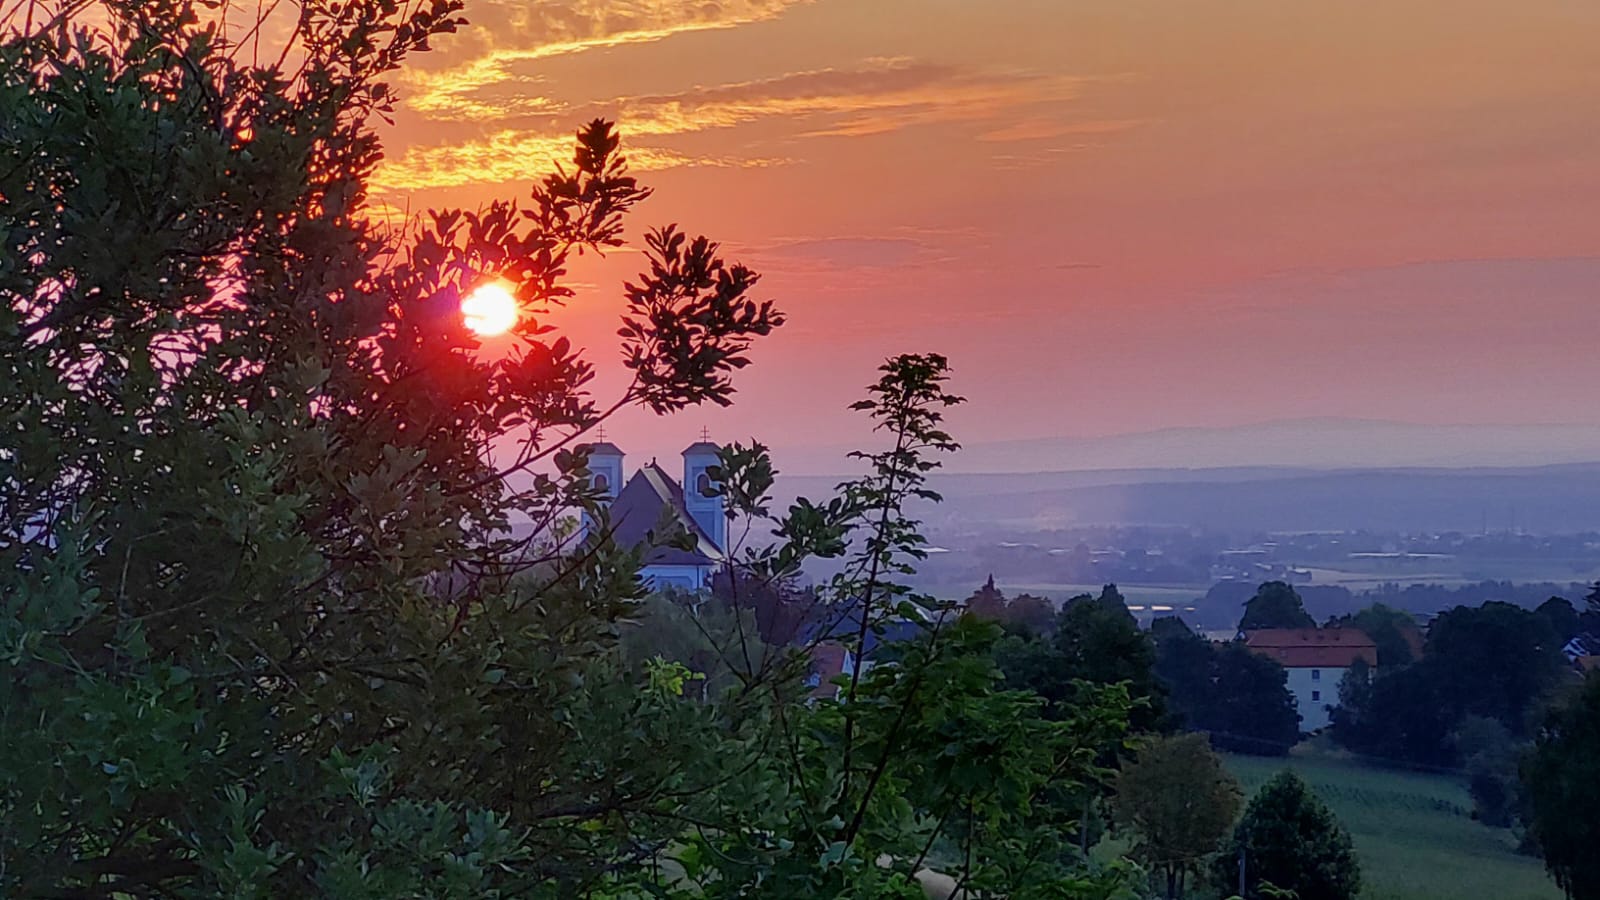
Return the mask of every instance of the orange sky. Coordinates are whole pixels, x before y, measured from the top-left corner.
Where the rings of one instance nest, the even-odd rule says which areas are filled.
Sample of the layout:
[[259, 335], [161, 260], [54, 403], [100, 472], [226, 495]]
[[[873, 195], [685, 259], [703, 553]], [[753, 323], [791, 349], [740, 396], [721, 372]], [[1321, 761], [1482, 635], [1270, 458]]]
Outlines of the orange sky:
[[[708, 425], [719, 440], [757, 436], [781, 448], [855, 441], [863, 431], [844, 408], [889, 353], [942, 351], [957, 367], [956, 389], [973, 400], [952, 422], [967, 442], [1336, 415], [1427, 422], [1600, 422], [1600, 295], [1600, 4], [1590, 0], [1392, 0], [1319, 4], [1278, 0], [626, 0], [468, 0], [469, 28], [401, 73], [405, 102], [378, 177], [381, 200], [415, 209], [521, 196], [551, 157], [568, 154], [568, 133], [594, 114], [617, 118], [642, 177], [658, 190], [631, 230], [671, 221], [723, 241], [732, 255], [766, 274], [761, 288], [790, 314], [792, 323], [758, 349], [734, 410], [687, 414], [664, 424], [636, 414], [610, 427], [628, 449], [669, 453]], [[604, 359], [613, 359], [619, 280], [638, 259], [625, 254], [595, 270], [566, 324]]]

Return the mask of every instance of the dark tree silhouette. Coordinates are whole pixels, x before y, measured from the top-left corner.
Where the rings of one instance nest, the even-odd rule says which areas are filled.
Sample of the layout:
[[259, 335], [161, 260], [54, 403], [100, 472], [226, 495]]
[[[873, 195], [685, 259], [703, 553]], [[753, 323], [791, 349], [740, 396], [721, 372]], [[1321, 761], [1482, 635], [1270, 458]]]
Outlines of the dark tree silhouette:
[[1287, 582], [1272, 581], [1261, 584], [1254, 595], [1245, 603], [1244, 612], [1238, 626], [1240, 631], [1271, 628], [1296, 628], [1315, 627], [1315, 622], [1306, 611], [1301, 597]]
[[1003, 593], [996, 587], [992, 573], [983, 585], [966, 600], [966, 609], [972, 615], [991, 620], [1000, 620], [1005, 613], [1006, 599]]
[[1130, 719], [1135, 730], [1153, 730], [1161, 726], [1165, 711], [1164, 692], [1153, 674], [1154, 650], [1150, 637], [1142, 631], [1110, 585], [1098, 598], [1087, 594], [1069, 599], [1056, 617], [1053, 634], [1015, 634], [1000, 643], [995, 656], [1009, 687], [1034, 691], [1057, 707], [1070, 704], [1079, 691], [1076, 681], [1101, 686], [1126, 683], [1131, 697], [1138, 703]]
[[1278, 888], [1294, 891], [1298, 900], [1352, 900], [1359, 894], [1361, 883], [1360, 869], [1349, 833], [1326, 806], [1297, 775], [1287, 769], [1267, 781], [1249, 803], [1227, 846], [1215, 861], [1214, 876], [1221, 885], [1236, 885], [1240, 855], [1245, 865], [1246, 896], [1254, 898], [1264, 881]]
[[1600, 637], [1600, 581], [1596, 581], [1584, 598], [1585, 607], [1581, 615], [1580, 627], [1584, 631]]
[[1552, 596], [1537, 607], [1535, 612], [1543, 618], [1550, 627], [1557, 641], [1563, 645], [1573, 637], [1583, 631], [1583, 618], [1570, 601], [1562, 597]]
[[1155, 672], [1168, 697], [1168, 709], [1176, 727], [1208, 733], [1217, 748], [1260, 755], [1283, 755], [1299, 739], [1299, 719], [1292, 696], [1286, 688], [1286, 671], [1277, 662], [1253, 652], [1238, 642], [1217, 645], [1185, 629], [1163, 624], [1156, 646]]
[[1187, 877], [1218, 849], [1238, 813], [1242, 795], [1238, 783], [1227, 771], [1202, 734], [1157, 738], [1140, 749], [1134, 761], [1123, 768], [1116, 781], [1116, 811], [1119, 820], [1136, 830], [1135, 854], [1165, 877], [1167, 900], [1183, 897]]
[[1477, 716], [1496, 720], [1515, 736], [1528, 735], [1531, 715], [1568, 674], [1554, 634], [1543, 615], [1506, 603], [1493, 600], [1478, 607], [1458, 607], [1441, 614], [1431, 627], [1424, 659], [1398, 670], [1386, 671], [1381, 666], [1369, 687], [1350, 690], [1334, 713], [1333, 732], [1336, 741], [1358, 752], [1432, 766], [1454, 765], [1460, 761], [1449, 737], [1465, 716]]
[[1539, 726], [1534, 749], [1524, 766], [1523, 777], [1530, 815], [1529, 830], [1552, 876], [1572, 900], [1595, 900], [1600, 897], [1600, 817], [1595, 811], [1600, 808], [1600, 676], [1591, 674], [1570, 702], [1551, 711]]
[[1415, 619], [1409, 613], [1380, 603], [1375, 603], [1351, 615], [1336, 617], [1328, 621], [1329, 626], [1345, 626], [1357, 628], [1373, 640], [1377, 648], [1379, 669], [1386, 669], [1407, 664], [1413, 661], [1413, 651], [1406, 632], [1417, 634]]

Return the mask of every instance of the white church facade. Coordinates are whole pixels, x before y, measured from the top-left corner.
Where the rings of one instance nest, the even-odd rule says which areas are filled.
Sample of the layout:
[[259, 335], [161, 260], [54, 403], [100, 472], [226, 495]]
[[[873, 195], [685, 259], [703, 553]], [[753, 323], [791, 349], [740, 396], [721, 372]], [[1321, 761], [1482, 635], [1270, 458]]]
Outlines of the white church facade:
[[644, 545], [666, 514], [675, 518], [694, 542], [691, 550], [673, 546], [652, 546], [646, 550], [640, 576], [654, 589], [705, 590], [726, 558], [727, 522], [722, 498], [705, 493], [712, 485], [710, 469], [718, 464], [719, 446], [703, 439], [683, 450], [681, 482], [652, 460], [625, 479], [625, 453], [613, 443], [603, 441], [590, 445], [588, 465], [594, 488], [602, 494], [608, 508], [608, 526], [617, 545], [628, 547]]

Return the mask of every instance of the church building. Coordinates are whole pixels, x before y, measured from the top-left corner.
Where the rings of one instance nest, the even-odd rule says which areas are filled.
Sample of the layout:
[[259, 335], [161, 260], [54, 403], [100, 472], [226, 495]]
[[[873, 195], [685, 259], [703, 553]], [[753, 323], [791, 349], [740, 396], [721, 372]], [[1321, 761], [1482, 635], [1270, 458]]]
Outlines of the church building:
[[694, 591], [708, 588], [715, 573], [726, 557], [727, 524], [722, 497], [705, 495], [712, 483], [708, 469], [718, 464], [718, 446], [704, 439], [684, 449], [681, 482], [652, 460], [624, 482], [624, 452], [613, 443], [603, 441], [590, 445], [588, 464], [594, 487], [605, 495], [614, 541], [621, 547], [635, 547], [647, 543], [649, 534], [668, 515], [674, 517], [694, 540], [693, 550], [666, 546], [651, 547], [645, 554], [640, 576], [654, 589], [673, 588]]

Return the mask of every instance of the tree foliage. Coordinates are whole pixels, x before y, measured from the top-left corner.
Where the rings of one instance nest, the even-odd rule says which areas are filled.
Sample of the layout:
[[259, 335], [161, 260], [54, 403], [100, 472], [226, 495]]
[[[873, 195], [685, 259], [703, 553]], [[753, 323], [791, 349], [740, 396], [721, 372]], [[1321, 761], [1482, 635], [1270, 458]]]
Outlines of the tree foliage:
[[1329, 626], [1351, 626], [1365, 633], [1376, 645], [1379, 668], [1384, 670], [1408, 664], [1413, 661], [1412, 647], [1407, 638], [1407, 631], [1415, 633], [1420, 637], [1415, 621], [1409, 613], [1380, 603], [1373, 604], [1351, 615], [1339, 617], [1328, 622]]
[[[807, 555], [844, 556], [839, 573], [818, 587], [812, 598], [824, 637], [842, 640], [864, 661], [873, 636], [892, 621], [916, 623], [919, 635], [897, 648], [891, 662], [856, 667], [838, 679], [836, 696], [805, 707], [775, 706], [771, 731], [762, 732], [780, 751], [757, 753], [741, 766], [748, 793], [724, 795], [727, 810], [714, 830], [697, 830], [679, 858], [700, 897], [896, 896], [930, 863], [955, 874], [956, 888], [1021, 897], [1085, 896], [1116, 892], [1128, 879], [1118, 871], [1093, 874], [1066, 839], [1078, 828], [1073, 807], [1052, 801], [1105, 778], [1097, 760], [1124, 738], [1129, 700], [1119, 685], [1083, 693], [1079, 706], [1045, 717], [1041, 698], [1028, 691], [1004, 690], [993, 658], [999, 627], [913, 593], [900, 580], [924, 554], [918, 523], [901, 512], [907, 498], [938, 499], [926, 486], [926, 476], [956, 444], [941, 428], [943, 409], [961, 401], [943, 388], [949, 372], [942, 356], [895, 357], [858, 408], [872, 416], [891, 447], [862, 455], [871, 468], [823, 504], [801, 499], [781, 518], [768, 512], [764, 492], [771, 469], [762, 452], [736, 446], [724, 452], [718, 480], [741, 487], [726, 493], [729, 516], [768, 525], [779, 541], [737, 548], [731, 563], [744, 585], [786, 578]], [[770, 673], [740, 668], [730, 653], [744, 696], [766, 696], [776, 682]]]
[[1596, 581], [1584, 598], [1584, 608], [1580, 616], [1580, 626], [1583, 631], [1600, 636], [1600, 581]]
[[1180, 616], [1172, 615], [1156, 616], [1152, 622], [1149, 631], [1151, 638], [1159, 648], [1161, 642], [1170, 638], [1189, 637], [1196, 636], [1195, 632]]
[[1136, 759], [1121, 770], [1116, 780], [1116, 807], [1119, 820], [1137, 831], [1135, 851], [1139, 858], [1164, 876], [1168, 900], [1183, 897], [1186, 880], [1219, 846], [1233, 824], [1241, 803], [1241, 792], [1236, 780], [1227, 772], [1203, 735], [1189, 734], [1154, 739], [1139, 749]]
[[[592, 502], [575, 440], [605, 414], [588, 391], [592, 366], [545, 322], [573, 294], [563, 280], [570, 255], [621, 245], [623, 222], [647, 192], [629, 175], [612, 127], [595, 121], [579, 133], [571, 165], [536, 182], [526, 203], [436, 212], [408, 233], [389, 232], [370, 217], [364, 184], [382, 154], [371, 123], [393, 104], [384, 80], [408, 54], [460, 24], [459, 3], [306, 3], [281, 60], [258, 63], [207, 8], [178, 0], [43, 5], [0, 43], [0, 299], [0, 569], [3, 746], [0, 750], [0, 892], [12, 896], [567, 896], [679, 830], [647, 817], [668, 797], [706, 787], [681, 761], [682, 714], [671, 700], [622, 678], [612, 657], [617, 623], [640, 593], [630, 548], [573, 546], [554, 524]], [[750, 344], [783, 321], [771, 305], [746, 299], [754, 274], [720, 260], [715, 244], [668, 228], [652, 233], [647, 271], [624, 292], [624, 360], [635, 380], [615, 402], [659, 409], [726, 400]], [[524, 310], [517, 349], [504, 359], [483, 358], [457, 312], [461, 295], [489, 276], [514, 282]], [[516, 539], [506, 528], [513, 516], [533, 524], [534, 539]]]
[[1508, 603], [1492, 601], [1477, 607], [1457, 607], [1440, 614], [1431, 626], [1424, 659], [1389, 673], [1381, 667], [1370, 685], [1353, 685], [1334, 714], [1334, 738], [1346, 746], [1365, 754], [1433, 766], [1449, 766], [1459, 761], [1449, 737], [1465, 717], [1476, 716], [1496, 720], [1513, 736], [1527, 735], [1538, 707], [1568, 676], [1555, 634], [1543, 616]]
[[1216, 748], [1259, 755], [1283, 755], [1300, 738], [1299, 718], [1293, 697], [1287, 689], [1287, 671], [1275, 661], [1253, 652], [1238, 641], [1217, 645], [1185, 629], [1162, 624], [1153, 670], [1167, 694], [1169, 711], [1177, 727], [1207, 733]]
[[1010, 632], [1026, 635], [1041, 635], [1052, 631], [1056, 622], [1056, 610], [1046, 598], [1025, 593], [1009, 599], [995, 585], [991, 574], [984, 584], [965, 601], [964, 606], [967, 612], [973, 615], [998, 622]]
[[1288, 582], [1270, 581], [1260, 585], [1254, 595], [1245, 603], [1244, 612], [1238, 626], [1240, 631], [1270, 628], [1304, 628], [1315, 627], [1315, 622], [1306, 611], [1301, 597]]
[[1153, 674], [1154, 650], [1149, 635], [1141, 631], [1114, 585], [1106, 585], [1099, 597], [1087, 594], [1068, 599], [1056, 616], [1053, 631], [1046, 635], [1020, 634], [1008, 638], [998, 650], [998, 661], [1011, 687], [1035, 691], [1055, 706], [1070, 705], [1085, 685], [1126, 684], [1131, 697], [1140, 705], [1134, 711], [1132, 725], [1137, 732], [1158, 729], [1165, 714], [1164, 692]]
[[1523, 766], [1522, 777], [1526, 792], [1530, 833], [1555, 881], [1573, 900], [1592, 900], [1600, 895], [1600, 856], [1595, 852], [1600, 843], [1600, 818], [1593, 813], [1600, 804], [1600, 676], [1590, 675], [1569, 701], [1550, 710], [1538, 727], [1534, 748]]
[[967, 611], [975, 616], [992, 620], [998, 620], [1004, 615], [1007, 599], [995, 585], [992, 573], [987, 579], [967, 600], [965, 606]]
[[1223, 885], [1238, 883], [1238, 859], [1242, 855], [1245, 862], [1245, 897], [1267, 896], [1262, 887], [1263, 881], [1292, 892], [1301, 900], [1353, 900], [1360, 892], [1361, 874], [1348, 831], [1297, 775], [1287, 769], [1267, 781], [1251, 799], [1224, 852], [1216, 858], [1214, 876]]
[[1505, 828], [1515, 824], [1519, 816], [1520, 792], [1518, 778], [1519, 758], [1526, 744], [1517, 742], [1506, 727], [1497, 720], [1478, 716], [1467, 716], [1456, 726], [1450, 741], [1467, 775], [1469, 792], [1474, 802], [1474, 817], [1487, 825]]
[[1570, 601], [1562, 597], [1552, 596], [1538, 606], [1535, 610], [1549, 625], [1557, 641], [1563, 644], [1584, 630], [1583, 620], [1580, 614]]

